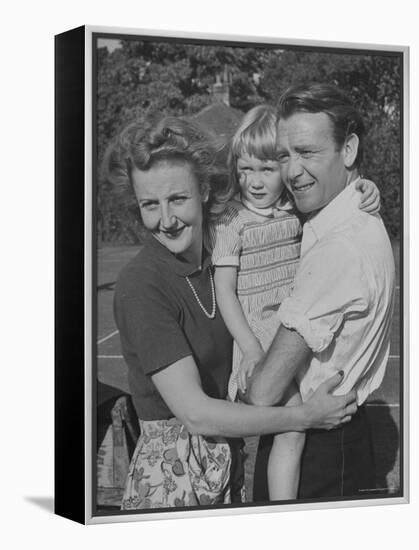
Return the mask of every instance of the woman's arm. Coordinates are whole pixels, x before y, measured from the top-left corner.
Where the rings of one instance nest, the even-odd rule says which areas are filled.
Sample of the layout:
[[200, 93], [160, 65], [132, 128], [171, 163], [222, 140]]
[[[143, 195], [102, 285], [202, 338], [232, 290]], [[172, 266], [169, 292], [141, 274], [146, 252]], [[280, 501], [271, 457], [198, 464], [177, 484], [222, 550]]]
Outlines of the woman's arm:
[[288, 431], [301, 431], [313, 427], [329, 429], [349, 420], [356, 410], [355, 391], [343, 396], [333, 396], [329, 393], [341, 382], [341, 375], [336, 375], [322, 384], [307, 403], [299, 406], [281, 407], [260, 407], [226, 401], [209, 397], [203, 391], [198, 370], [192, 356], [188, 356], [152, 375], [152, 380], [171, 411], [186, 427], [190, 433], [211, 436], [240, 437]]

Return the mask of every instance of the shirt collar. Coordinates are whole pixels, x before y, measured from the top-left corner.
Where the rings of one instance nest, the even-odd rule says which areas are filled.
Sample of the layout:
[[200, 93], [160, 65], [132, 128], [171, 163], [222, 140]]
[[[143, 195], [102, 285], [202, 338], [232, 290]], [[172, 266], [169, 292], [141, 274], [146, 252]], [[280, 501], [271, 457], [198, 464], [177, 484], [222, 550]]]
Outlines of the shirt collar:
[[[149, 249], [151, 253], [168, 266], [169, 269], [178, 275], [183, 277], [192, 275], [201, 269], [195, 267], [196, 266], [172, 253], [150, 233], [148, 231], [144, 237], [144, 245]], [[211, 258], [205, 248], [203, 248], [202, 257], [202, 263], [201, 270], [205, 270], [209, 266], [211, 265]]]
[[310, 226], [317, 240], [322, 238], [337, 226], [353, 217], [353, 213], [359, 209], [360, 196], [360, 192], [356, 190], [355, 186], [360, 177], [358, 177], [353, 181], [344, 189], [329, 203], [323, 208], [311, 216], [306, 223]]
[[275, 217], [279, 212], [284, 210], [287, 211], [293, 209], [293, 205], [289, 199], [280, 198], [273, 206], [265, 208], [259, 208], [255, 206], [248, 200], [244, 197], [240, 195], [241, 196], [236, 197], [247, 209], [259, 215], [266, 217]]

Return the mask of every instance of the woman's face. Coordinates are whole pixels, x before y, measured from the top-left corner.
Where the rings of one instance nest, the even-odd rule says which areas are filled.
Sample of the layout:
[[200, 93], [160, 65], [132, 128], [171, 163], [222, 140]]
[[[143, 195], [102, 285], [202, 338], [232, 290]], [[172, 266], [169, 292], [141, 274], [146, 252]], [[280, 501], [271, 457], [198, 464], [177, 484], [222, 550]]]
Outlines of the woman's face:
[[199, 265], [201, 261], [202, 243], [203, 204], [208, 198], [202, 196], [199, 186], [190, 164], [175, 163], [168, 161], [161, 161], [145, 171], [134, 168], [132, 175], [133, 186], [140, 209], [142, 220], [145, 228], [171, 252]]

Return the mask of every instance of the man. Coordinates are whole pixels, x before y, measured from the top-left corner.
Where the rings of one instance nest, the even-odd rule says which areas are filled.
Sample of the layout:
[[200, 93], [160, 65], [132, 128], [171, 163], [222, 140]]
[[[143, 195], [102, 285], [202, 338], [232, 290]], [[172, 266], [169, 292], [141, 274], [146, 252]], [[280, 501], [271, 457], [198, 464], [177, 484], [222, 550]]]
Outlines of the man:
[[[294, 378], [298, 382], [303, 402], [325, 380], [340, 370], [344, 371], [343, 381], [335, 392], [340, 395], [356, 388], [359, 410], [349, 423], [331, 431], [316, 430], [308, 432], [302, 458], [299, 498], [362, 496], [375, 487], [375, 472], [371, 441], [363, 403], [382, 381], [388, 357], [394, 290], [395, 267], [391, 246], [381, 217], [364, 213], [358, 208], [359, 196], [355, 188], [361, 158], [364, 127], [360, 116], [347, 96], [334, 86], [321, 84], [290, 88], [280, 99], [278, 117], [278, 140], [281, 175], [299, 210], [308, 216], [303, 231], [300, 262], [291, 296], [283, 301], [278, 312], [280, 327], [265, 358], [257, 368], [248, 386], [246, 400], [261, 405], [280, 403], [285, 391]], [[266, 467], [270, 441], [261, 437], [257, 460], [254, 484], [254, 500], [268, 500], [266, 485]]]

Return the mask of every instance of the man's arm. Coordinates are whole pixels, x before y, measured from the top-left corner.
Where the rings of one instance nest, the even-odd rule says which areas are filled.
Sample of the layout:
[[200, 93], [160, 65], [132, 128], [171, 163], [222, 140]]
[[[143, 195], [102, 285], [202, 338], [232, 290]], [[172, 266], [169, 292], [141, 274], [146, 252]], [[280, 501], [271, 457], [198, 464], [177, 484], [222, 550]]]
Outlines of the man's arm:
[[[344, 323], [346, 316], [364, 316], [369, 307], [370, 293], [361, 258], [355, 243], [349, 237], [344, 238], [340, 235], [340, 239], [328, 239], [321, 243], [301, 260], [295, 279], [291, 296], [284, 299], [278, 311], [278, 320], [281, 324], [266, 356], [256, 368], [249, 382], [246, 394], [242, 397], [244, 401], [258, 405], [277, 404], [282, 398], [286, 389], [299, 370], [307, 364], [313, 353], [320, 353], [330, 346], [336, 333]], [[331, 259], [333, 259], [333, 270], [331, 266]]]
[[295, 331], [287, 328], [281, 325], [275, 336], [271, 345], [264, 359], [257, 365], [249, 381], [247, 391], [242, 397], [245, 402], [261, 406], [273, 405], [280, 402], [286, 390], [300, 368], [307, 364], [311, 356], [312, 352], [302, 337]]

